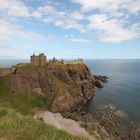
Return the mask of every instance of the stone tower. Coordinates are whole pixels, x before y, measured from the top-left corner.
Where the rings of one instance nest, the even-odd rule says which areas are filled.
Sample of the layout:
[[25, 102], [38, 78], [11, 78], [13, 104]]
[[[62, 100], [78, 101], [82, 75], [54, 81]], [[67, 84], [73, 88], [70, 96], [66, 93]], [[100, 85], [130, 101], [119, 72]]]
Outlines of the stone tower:
[[45, 53], [42, 53], [38, 55], [33, 54], [31, 57], [31, 64], [34, 66], [44, 66], [46, 63], [47, 62], [46, 57], [44, 54]]
[[46, 55], [45, 57], [44, 53], [40, 53], [42, 54], [39, 54], [39, 64], [40, 66], [44, 66], [46, 63]]

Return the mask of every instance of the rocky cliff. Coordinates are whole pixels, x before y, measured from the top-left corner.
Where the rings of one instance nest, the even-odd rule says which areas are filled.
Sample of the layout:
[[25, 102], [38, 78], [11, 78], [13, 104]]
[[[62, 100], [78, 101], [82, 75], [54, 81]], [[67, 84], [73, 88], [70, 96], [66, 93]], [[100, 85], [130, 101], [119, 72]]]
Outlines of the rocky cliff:
[[66, 65], [54, 63], [51, 63], [47, 65], [42, 67], [25, 66], [23, 67], [17, 67], [14, 73], [8, 76], [9, 80], [8, 85], [13, 93], [19, 94], [21, 93], [25, 93], [29, 94], [35, 92], [42, 95], [43, 96], [52, 97], [51, 100], [52, 100], [51, 111], [56, 112], [61, 112], [71, 110], [82, 104], [86, 104], [95, 94], [95, 87], [96, 85], [100, 87], [100, 81], [91, 74], [89, 70], [85, 64], [68, 64]]

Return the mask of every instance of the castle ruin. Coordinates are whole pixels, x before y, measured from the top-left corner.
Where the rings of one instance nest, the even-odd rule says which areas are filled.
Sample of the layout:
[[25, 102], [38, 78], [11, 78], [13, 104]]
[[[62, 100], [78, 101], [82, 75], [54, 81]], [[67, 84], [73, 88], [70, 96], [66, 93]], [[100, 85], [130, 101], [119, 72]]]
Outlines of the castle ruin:
[[83, 64], [84, 63], [82, 58], [78, 58], [77, 60], [68, 61], [64, 61], [63, 64]]
[[33, 54], [31, 57], [31, 64], [34, 66], [42, 66], [46, 65], [47, 59], [45, 55], [43, 54], [45, 53], [42, 53], [38, 55]]

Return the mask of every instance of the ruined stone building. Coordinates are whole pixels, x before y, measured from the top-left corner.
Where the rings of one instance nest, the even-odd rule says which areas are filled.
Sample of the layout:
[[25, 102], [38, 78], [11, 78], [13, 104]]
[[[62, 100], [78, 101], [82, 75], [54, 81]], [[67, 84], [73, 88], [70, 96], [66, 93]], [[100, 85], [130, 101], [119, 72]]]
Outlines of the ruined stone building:
[[47, 60], [46, 59], [46, 55], [45, 57], [44, 53], [42, 53], [38, 55], [33, 54], [31, 57], [31, 64], [34, 66], [42, 66], [46, 65]]

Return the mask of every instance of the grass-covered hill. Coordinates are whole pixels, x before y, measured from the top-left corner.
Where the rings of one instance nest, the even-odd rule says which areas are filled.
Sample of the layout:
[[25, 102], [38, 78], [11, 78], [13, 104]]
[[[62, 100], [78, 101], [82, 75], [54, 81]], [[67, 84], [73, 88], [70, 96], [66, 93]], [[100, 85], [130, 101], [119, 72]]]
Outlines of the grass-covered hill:
[[0, 140], [84, 140], [83, 138], [75, 137], [63, 131], [58, 130], [55, 128], [44, 123], [43, 121], [39, 120], [34, 120], [32, 117], [34, 110], [41, 110], [49, 108], [50, 104], [48, 99], [47, 98], [37, 94], [18, 94], [20, 95], [12, 94], [11, 91], [2, 83], [4, 82], [0, 81]]

